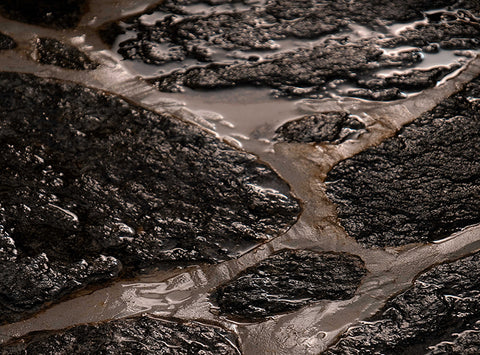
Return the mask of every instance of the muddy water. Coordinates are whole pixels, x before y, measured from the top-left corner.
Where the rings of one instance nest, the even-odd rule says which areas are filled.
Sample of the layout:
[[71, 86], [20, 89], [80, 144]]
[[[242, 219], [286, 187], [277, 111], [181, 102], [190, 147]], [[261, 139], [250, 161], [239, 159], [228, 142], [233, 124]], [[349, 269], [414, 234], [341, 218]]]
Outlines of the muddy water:
[[[140, 78], [147, 73], [122, 60], [102, 44], [93, 29], [107, 21], [144, 10], [152, 1], [131, 1], [123, 0], [92, 4], [79, 29], [59, 32], [0, 19], [0, 30], [18, 40], [19, 46], [14, 52], [0, 53], [1, 70], [34, 73], [38, 75], [72, 81], [112, 92], [155, 111], [173, 113], [182, 119], [201, 125], [234, 145], [257, 154], [289, 182], [294, 192], [304, 203], [304, 212], [297, 223], [285, 234], [247, 253], [239, 259], [212, 266], [198, 265], [183, 269], [160, 271], [131, 280], [123, 280], [91, 293], [60, 303], [25, 321], [0, 327], [0, 341], [37, 330], [62, 328], [85, 322], [94, 322], [148, 312], [160, 316], [213, 322], [235, 331], [240, 337], [243, 354], [315, 354], [325, 349], [349, 326], [374, 314], [389, 297], [408, 287], [417, 274], [433, 265], [460, 257], [480, 250], [480, 226], [472, 226], [443, 240], [427, 245], [410, 245], [398, 248], [366, 249], [347, 236], [336, 220], [335, 208], [325, 196], [323, 181], [328, 171], [338, 162], [378, 143], [456, 91], [461, 83], [467, 82], [480, 73], [480, 57], [464, 61], [464, 66], [434, 88], [394, 103], [375, 103], [349, 98], [328, 98], [320, 100], [300, 100], [272, 99], [267, 89], [244, 88], [206, 93], [187, 90], [180, 94], [159, 93]], [[296, 312], [274, 317], [262, 323], [239, 323], [217, 316], [208, 300], [208, 292], [282, 248], [301, 248], [322, 251], [341, 251], [359, 255], [364, 261], [369, 272], [354, 298], [346, 301], [324, 301]], [[301, 114], [345, 110], [359, 117], [368, 127], [369, 133], [336, 146], [330, 145], [273, 144], [271, 140], [275, 129], [284, 122]], [[73, 43], [103, 64], [92, 72], [80, 73], [49, 66], [36, 65], [31, 59], [31, 42], [37, 36], [48, 36]], [[453, 52], [442, 51], [420, 63], [419, 68], [451, 64], [461, 61]], [[362, 35], [361, 29], [355, 27], [356, 35]]]

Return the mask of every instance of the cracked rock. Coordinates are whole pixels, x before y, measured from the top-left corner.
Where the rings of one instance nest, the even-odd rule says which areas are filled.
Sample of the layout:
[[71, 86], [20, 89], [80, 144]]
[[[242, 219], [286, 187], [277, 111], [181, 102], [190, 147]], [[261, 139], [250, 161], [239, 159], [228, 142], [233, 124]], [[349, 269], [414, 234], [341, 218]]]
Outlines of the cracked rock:
[[248, 268], [231, 281], [220, 287], [211, 295], [211, 299], [218, 305], [221, 313], [236, 318], [255, 320], [260, 320], [266, 317], [286, 312], [297, 310], [307, 305], [323, 300], [344, 300], [352, 297], [367, 271], [362, 260], [357, 256], [345, 253], [318, 253], [306, 250], [283, 250], [252, 267]]
[[[298, 203], [290, 194], [288, 185], [253, 156], [236, 150], [196, 127], [185, 123], [167, 114], [157, 114], [132, 105], [117, 97], [80, 86], [16, 73], [0, 73], [0, 165], [0, 222], [16, 250], [15, 258], [6, 260], [9, 268], [17, 273], [26, 267], [31, 269], [26, 278], [46, 273], [47, 282], [62, 290], [42, 300], [47, 303], [72, 290], [70, 284], [77, 281], [79, 289], [96, 280], [91, 273], [115, 277], [121, 262], [127, 276], [152, 267], [171, 267], [201, 262], [213, 263], [239, 256], [246, 250], [283, 232], [295, 222], [300, 210]], [[30, 306], [13, 307], [31, 294], [44, 292], [40, 284], [25, 285], [24, 295], [11, 299], [8, 291], [16, 280], [0, 277], [0, 289], [6, 290], [0, 298], [3, 320], [22, 315]], [[99, 264], [82, 277], [73, 276], [80, 264], [94, 262], [103, 254], [117, 266], [116, 272]]]
[[154, 354], [177, 355], [195, 354], [214, 355], [239, 355], [236, 336], [232, 333], [218, 327], [204, 325], [196, 322], [180, 323], [155, 318], [147, 316], [116, 320], [96, 324], [80, 325], [58, 331], [48, 331], [32, 333], [24, 337], [0, 346], [0, 353], [12, 355], [17, 354], [51, 354], [66, 355], [83, 353], [88, 354], [96, 353], [107, 354]]
[[387, 139], [379, 145], [368, 149], [351, 158], [341, 162], [331, 170], [327, 178], [327, 194], [331, 200], [337, 204], [338, 215], [341, 223], [349, 235], [365, 245], [379, 247], [404, 245], [410, 243], [421, 243], [442, 239], [463, 228], [480, 222], [480, 150], [480, 118], [479, 113], [480, 79], [478, 78], [466, 85], [464, 90], [446, 99], [433, 109], [406, 126], [394, 137]]
[[390, 299], [379, 313], [367, 322], [358, 324], [350, 328], [330, 350], [324, 353], [329, 355], [338, 354], [346, 355], [353, 354], [469, 354], [478, 353], [479, 335], [478, 325], [480, 320], [480, 282], [478, 276], [480, 269], [480, 254], [478, 253], [454, 262], [437, 266], [419, 276], [411, 288]]

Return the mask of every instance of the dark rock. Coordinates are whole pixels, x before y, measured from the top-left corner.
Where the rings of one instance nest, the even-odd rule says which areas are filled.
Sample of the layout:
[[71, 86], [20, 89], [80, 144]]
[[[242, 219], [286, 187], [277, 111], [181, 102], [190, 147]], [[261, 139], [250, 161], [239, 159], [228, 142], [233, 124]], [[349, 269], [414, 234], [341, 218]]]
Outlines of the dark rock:
[[479, 349], [479, 336], [478, 323], [480, 319], [480, 280], [478, 276], [480, 269], [480, 253], [473, 255], [451, 263], [440, 265], [420, 275], [411, 288], [389, 300], [381, 311], [369, 321], [358, 324], [350, 328], [326, 354], [396, 354], [477, 354]]
[[359, 80], [358, 83], [361, 86], [372, 90], [376, 90], [390, 88], [397, 88], [401, 90], [412, 91], [420, 91], [427, 88], [434, 87], [438, 82], [440, 80], [447, 75], [460, 67], [460, 65], [455, 65], [451, 67], [439, 67], [426, 70], [411, 70], [405, 73], [399, 74], [394, 74], [390, 76], [384, 77], [375, 76], [365, 80]]
[[367, 246], [396, 246], [411, 243], [432, 241], [446, 237], [467, 226], [480, 222], [480, 159], [478, 147], [480, 143], [480, 118], [478, 114], [480, 93], [480, 79], [478, 78], [466, 86], [464, 90], [445, 100], [432, 110], [405, 127], [394, 137], [386, 140], [381, 144], [340, 163], [327, 176], [327, 194], [338, 206], [338, 214], [341, 222], [349, 235]]
[[[179, 91], [183, 85], [195, 89], [211, 89], [226, 88], [244, 85], [262, 86], [274, 88], [293, 97], [297, 91], [299, 96], [304, 96], [305, 92], [312, 93], [317, 93], [324, 90], [323, 86], [328, 82], [340, 79], [355, 80], [358, 74], [372, 73], [380, 68], [409, 66], [419, 62], [418, 52], [409, 52], [402, 55], [388, 55], [376, 46], [367, 41], [345, 44], [335, 41], [329, 41], [323, 45], [309, 49], [301, 49], [294, 52], [287, 52], [279, 55], [272, 59], [260, 62], [225, 65], [213, 64], [203, 67], [196, 67], [186, 70], [179, 70], [159, 78], [150, 79], [149, 82], [156, 85], [161, 91]], [[310, 90], [304, 91], [298, 89], [307, 88]]]
[[362, 122], [358, 121], [355, 117], [344, 112], [328, 112], [305, 116], [300, 118], [286, 123], [276, 130], [275, 140], [283, 142], [316, 143], [340, 143], [353, 136], [358, 135], [366, 131], [365, 126]]
[[430, 20], [426, 23], [417, 24], [413, 29], [407, 29], [401, 32], [398, 37], [386, 40], [383, 45], [387, 47], [394, 47], [404, 45], [410, 45], [422, 47], [432, 45], [430, 44], [439, 43], [441, 48], [448, 49], [476, 49], [480, 48], [480, 24], [478, 20], [470, 14], [463, 11], [456, 12], [458, 13], [444, 12], [438, 12], [439, 20], [437, 21], [433, 20], [430, 14]]
[[40, 64], [46, 64], [55, 65], [63, 68], [77, 70], [90, 70], [98, 67], [98, 63], [93, 62], [87, 55], [75, 47], [70, 45], [67, 45], [57, 40], [49, 38], [39, 38], [36, 43], [35, 51], [36, 59]]
[[0, 347], [0, 354], [56, 354], [60, 355], [81, 354], [162, 354], [177, 355], [190, 354], [223, 355], [240, 354], [237, 346], [238, 342], [235, 335], [218, 327], [204, 325], [196, 322], [180, 323], [144, 316], [141, 317], [115, 320], [97, 324], [80, 325], [60, 331], [38, 332], [30, 334]]
[[323, 300], [343, 300], [352, 298], [366, 272], [365, 265], [359, 257], [344, 253], [317, 253], [305, 250], [283, 250], [252, 267], [248, 268], [231, 281], [215, 290], [211, 297], [214, 302], [218, 305], [222, 314], [243, 319], [255, 320], [282, 313], [299, 309], [304, 306]]
[[[300, 211], [297, 201], [290, 195], [288, 185], [266, 166], [258, 162], [254, 156], [236, 150], [212, 136], [167, 114], [159, 115], [131, 105], [111, 95], [83, 87], [14, 73], [0, 73], [0, 200], [0, 221], [18, 250], [14, 262], [18, 270], [31, 264], [47, 263], [52, 270], [61, 269], [73, 273], [79, 264], [93, 262], [103, 255], [117, 259], [124, 265], [126, 274], [130, 275], [151, 267], [183, 265], [195, 262], [216, 262], [236, 257], [246, 250], [285, 231], [295, 220]], [[18, 301], [7, 292], [1, 295], [1, 322], [28, 309], [11, 308]], [[12, 286], [12, 278], [0, 278], [0, 289], [5, 290]], [[88, 273], [77, 280], [79, 289], [90, 282]], [[36, 292], [36, 283], [24, 292]], [[110, 266], [97, 273], [112, 273]], [[68, 275], [58, 274], [66, 279], [63, 283], [69, 283]]]
[[6, 50], [15, 48], [17, 45], [15, 41], [10, 37], [2, 33], [0, 33], [0, 50]]
[[390, 88], [388, 89], [375, 90], [367, 89], [356, 89], [348, 90], [347, 93], [348, 96], [360, 98], [377, 101], [388, 101], [400, 99], [407, 97], [397, 88]]
[[4, 16], [10, 19], [27, 23], [49, 27], [64, 29], [68, 28], [72, 28], [76, 26], [87, 9], [87, 0], [2, 0], [0, 3], [0, 13]]
[[[472, 49], [478, 47], [478, 21], [467, 11], [428, 13], [424, 11], [450, 6], [452, 10], [461, 8], [461, 4], [453, 0], [432, 1], [396, 1], [385, 3], [369, 0], [351, 1], [271, 0], [262, 5], [244, 1], [241, 7], [225, 5], [237, 4], [241, 1], [210, 1], [194, 0], [190, 1], [168, 0], [145, 13], [153, 16], [147, 22], [140, 14], [107, 25], [99, 31], [104, 41], [112, 45], [115, 41], [115, 37], [128, 31], [130, 37], [122, 40], [117, 50], [125, 59], [139, 61], [159, 66], [176, 61], [181, 69], [151, 80], [159, 90], [178, 92], [185, 87], [208, 90], [248, 85], [272, 88], [274, 96], [319, 98], [329, 94], [325, 84], [338, 79], [345, 79], [351, 84], [356, 84], [357, 78], [375, 74], [376, 70], [389, 67], [403, 68], [412, 66], [422, 61], [421, 50], [407, 51], [389, 55], [380, 52], [380, 46], [416, 45], [431, 51], [435, 45], [450, 49]], [[384, 38], [372, 35], [369, 40], [355, 38], [348, 30], [349, 24], [360, 24], [385, 32], [385, 26], [394, 22], [405, 22], [422, 19], [427, 15], [430, 21], [416, 29], [404, 31], [401, 36]], [[376, 90], [369, 88], [361, 89], [349, 94], [372, 100], [393, 100], [403, 98], [402, 87], [393, 87], [393, 80], [388, 87]], [[330, 40], [316, 43], [313, 50], [299, 44], [286, 44], [282, 40], [301, 39], [313, 40], [321, 38], [332, 33]], [[409, 80], [408, 86], [418, 90], [425, 89], [425, 81], [414, 82], [413, 75]], [[261, 51], [266, 54], [262, 58], [256, 53], [252, 53], [260, 60], [250, 61], [252, 51]], [[204, 12], [199, 12], [188, 5], [204, 5]], [[214, 62], [201, 68], [202, 62]], [[471, 8], [475, 7], [468, 0], [466, 5]]]

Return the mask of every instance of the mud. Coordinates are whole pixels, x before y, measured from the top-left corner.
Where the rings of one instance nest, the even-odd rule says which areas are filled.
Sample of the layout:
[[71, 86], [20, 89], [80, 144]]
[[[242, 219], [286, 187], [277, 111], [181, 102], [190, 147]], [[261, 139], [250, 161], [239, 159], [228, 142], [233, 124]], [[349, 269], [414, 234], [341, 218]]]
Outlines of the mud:
[[342, 224], [350, 236], [367, 246], [396, 246], [411, 243], [419, 243], [431, 241], [445, 237], [463, 228], [480, 222], [480, 185], [478, 179], [480, 173], [479, 152], [477, 148], [480, 143], [480, 122], [478, 114], [478, 102], [480, 95], [480, 81], [477, 77], [464, 90], [441, 103], [434, 109], [403, 128], [396, 137], [388, 139], [381, 144], [340, 163], [327, 176], [327, 194], [338, 206], [338, 215]]
[[305, 306], [323, 300], [344, 300], [352, 297], [366, 272], [365, 265], [359, 257], [347, 254], [323, 253], [316, 253], [305, 250], [284, 250], [264, 260], [256, 266], [248, 268], [232, 280], [215, 291], [211, 297], [219, 307], [221, 314], [249, 320], [260, 320], [265, 317], [300, 309]]
[[[45, 268], [54, 273], [56, 269], [73, 270], [86, 262], [93, 263], [91, 271], [79, 278], [59, 274], [60, 280], [47, 276], [47, 284], [55, 287], [55, 292], [35, 301], [35, 306], [22, 305], [22, 299], [43, 290], [41, 282], [24, 289], [18, 299], [7, 291], [15, 286], [15, 278], [2, 278], [2, 314], [5, 319], [35, 310], [56, 297], [103, 279], [108, 275], [115, 278], [121, 263], [124, 274], [131, 275], [155, 266], [187, 265], [193, 262], [217, 262], [234, 257], [286, 230], [295, 220], [300, 211], [297, 201], [290, 195], [288, 186], [268, 167], [259, 163], [254, 156], [237, 151], [214, 137], [169, 115], [159, 115], [131, 105], [119, 98], [80, 86], [43, 79], [30, 75], [2, 73], [0, 77], [2, 122], [0, 128], [2, 171], [0, 175], [0, 221], [14, 244], [16, 257], [9, 266], [16, 273], [28, 266], [27, 278], [40, 276]], [[109, 267], [104, 270], [102, 254], [116, 266], [115, 274]], [[97, 280], [87, 274], [98, 273]]]
[[411, 288], [388, 301], [384, 308], [373, 318], [350, 328], [335, 346], [325, 353], [330, 354], [407, 354], [420, 353], [424, 354], [455, 353], [468, 353], [468, 349], [478, 351], [478, 329], [477, 323], [480, 318], [479, 306], [480, 302], [479, 294], [480, 284], [477, 277], [480, 266], [480, 253], [452, 263], [440, 265], [420, 275], [416, 280]]
[[220, 328], [193, 322], [181, 323], [163, 320], [148, 316], [130, 318], [97, 324], [76, 326], [59, 332], [38, 332], [14, 341], [0, 349], [0, 354], [59, 354], [88, 353], [115, 354], [133, 354], [148, 353], [180, 355], [185, 354], [225, 355], [240, 354], [235, 335]]

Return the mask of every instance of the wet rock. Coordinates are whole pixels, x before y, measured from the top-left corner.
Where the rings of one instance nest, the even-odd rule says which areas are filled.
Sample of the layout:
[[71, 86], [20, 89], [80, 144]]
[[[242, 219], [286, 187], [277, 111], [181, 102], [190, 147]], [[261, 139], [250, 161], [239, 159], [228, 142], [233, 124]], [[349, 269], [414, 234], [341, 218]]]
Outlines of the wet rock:
[[59, 331], [39, 332], [30, 334], [0, 347], [0, 354], [54, 354], [65, 355], [82, 353], [121, 354], [189, 354], [222, 355], [240, 354], [237, 345], [237, 340], [234, 334], [214, 326], [209, 326], [194, 322], [186, 323], [179, 323], [146, 316], [117, 320], [96, 324], [81, 325]]
[[[131, 105], [111, 95], [83, 87], [15, 73], [0, 73], [0, 165], [0, 222], [17, 248], [17, 258], [11, 261], [19, 270], [33, 263], [42, 255], [42, 263], [74, 272], [80, 263], [96, 260], [103, 255], [123, 264], [125, 274], [130, 275], [155, 266], [171, 267], [197, 262], [215, 262], [235, 257], [251, 247], [285, 231], [295, 220], [300, 211], [297, 201], [290, 195], [288, 185], [266, 166], [258, 162], [254, 156], [236, 150], [201, 130], [165, 114], [159, 115]], [[2, 314], [21, 314], [25, 309], [11, 307], [17, 300], [2, 294]], [[0, 277], [0, 289], [8, 289], [10, 281]], [[82, 288], [90, 282], [87, 275], [77, 280]], [[98, 273], [111, 273], [111, 268], [106, 268]], [[68, 278], [62, 270], [59, 277]], [[37, 292], [33, 283], [30, 291]]]
[[[322, 98], [330, 92], [324, 85], [343, 78], [350, 84], [357, 85], [356, 81], [383, 68], [406, 68], [422, 61], [421, 50], [407, 51], [389, 55], [380, 52], [380, 47], [417, 46], [428, 49], [437, 44], [443, 48], [468, 49], [477, 48], [478, 34], [477, 22], [473, 17], [467, 22], [468, 13], [459, 11], [444, 21], [428, 13], [429, 19], [425, 29], [409, 35], [412, 30], [405, 31], [398, 37], [371, 34], [367, 36], [355, 34], [355, 24], [386, 32], [386, 25], [396, 22], [405, 22], [422, 19], [426, 16], [425, 11], [450, 6], [453, 11], [462, 5], [452, 0], [432, 1], [396, 1], [383, 4], [370, 0], [354, 1], [321, 1], [303, 0], [299, 1], [271, 0], [264, 3], [232, 1], [182, 1], [168, 0], [143, 14], [108, 24], [99, 31], [104, 41], [112, 45], [120, 34], [124, 35], [116, 49], [125, 59], [138, 61], [159, 66], [176, 62], [184, 69], [171, 72], [172, 64], [165, 70], [169, 73], [150, 80], [161, 91], [180, 91], [185, 87], [208, 90], [249, 85], [272, 88], [274, 96]], [[402, 87], [394, 87], [392, 80], [387, 87], [380, 89], [362, 88], [351, 95], [372, 100], [393, 100], [403, 98]], [[315, 40], [331, 34], [328, 40], [313, 42], [308, 46], [297, 43], [292, 44], [292, 39]], [[419, 90], [425, 89], [425, 81], [420, 78], [416, 84], [412, 75], [409, 86]], [[258, 60], [251, 63], [252, 51], [263, 53], [252, 53]], [[205, 62], [212, 62], [211, 66], [200, 66]]]
[[36, 42], [34, 57], [39, 63], [53, 65], [68, 69], [79, 70], [90, 70], [98, 67], [98, 63], [93, 62], [87, 55], [75, 47], [51, 38], [39, 38]]
[[353, 97], [377, 101], [388, 101], [400, 99], [407, 97], [397, 88], [391, 88], [387, 89], [378, 90], [364, 89], [353, 89], [347, 91], [347, 95]]
[[[203, 67], [196, 67], [186, 70], [179, 70], [167, 75], [148, 80], [162, 91], [179, 91], [183, 85], [195, 89], [211, 89], [226, 88], [244, 85], [251, 85], [275, 88], [279, 91], [289, 96], [303, 96], [307, 93], [311, 96], [316, 97], [311, 94], [323, 91], [326, 83], [341, 79], [355, 81], [359, 74], [372, 73], [382, 67], [396, 67], [413, 65], [419, 61], [418, 52], [401, 55], [387, 55], [378, 47], [367, 41], [345, 44], [332, 40], [324, 45], [315, 47], [311, 49], [302, 49], [281, 54], [272, 59], [259, 62], [227, 65], [213, 64]], [[305, 87], [306, 91], [298, 90]]]
[[6, 35], [2, 33], [0, 33], [0, 50], [6, 50], [15, 48], [17, 45], [15, 41], [9, 36]]
[[480, 163], [478, 146], [480, 145], [480, 119], [478, 114], [480, 93], [480, 79], [477, 78], [466, 86], [464, 90], [445, 100], [432, 110], [405, 127], [394, 137], [386, 140], [382, 143], [338, 164], [327, 176], [327, 194], [331, 200], [337, 204], [338, 215], [342, 224], [349, 235], [365, 245], [372, 246], [396, 246], [411, 243], [432, 241], [446, 237], [467, 226], [480, 222]]
[[288, 122], [283, 125], [276, 130], [275, 140], [282, 142], [317, 143], [340, 143], [353, 136], [357, 136], [366, 130], [364, 124], [355, 117], [345, 112], [326, 112], [302, 117], [298, 119]]
[[480, 269], [480, 253], [473, 255], [451, 263], [440, 265], [420, 275], [411, 288], [404, 292], [390, 299], [379, 313], [367, 322], [360, 323], [350, 328], [326, 354], [441, 354], [469, 354], [478, 353], [478, 323], [480, 319], [480, 282], [478, 276]]
[[358, 83], [361, 86], [372, 90], [376, 90], [390, 88], [397, 88], [401, 90], [412, 91], [420, 91], [427, 88], [434, 87], [438, 82], [440, 80], [448, 74], [459, 68], [461, 65], [455, 65], [451, 67], [440, 67], [427, 70], [413, 70], [400, 74], [396, 73], [390, 76], [382, 77], [377, 76], [364, 80], [359, 80]]
[[43, 26], [63, 29], [75, 27], [80, 20], [87, 7], [87, 0], [3, 0], [0, 4], [0, 11], [1, 15], [13, 20]]
[[359, 257], [345, 253], [317, 253], [305, 250], [283, 250], [252, 267], [248, 268], [231, 281], [215, 290], [211, 297], [214, 302], [218, 305], [222, 314], [238, 318], [254, 320], [294, 310], [321, 300], [344, 300], [352, 297], [366, 272], [365, 265]]
[[59, 300], [66, 295], [83, 288], [89, 284], [96, 284], [110, 280], [116, 277], [122, 268], [120, 262], [114, 258], [101, 255], [95, 258], [80, 259], [69, 264], [52, 260], [44, 253], [29, 257], [22, 257], [13, 239], [0, 227], [0, 323], [17, 321], [22, 316], [28, 315], [38, 311], [47, 303]]
[[386, 40], [383, 45], [387, 47], [394, 47], [404, 45], [410, 45], [422, 47], [436, 43], [440, 44], [440, 47], [446, 49], [476, 49], [480, 48], [480, 24], [477, 18], [465, 11], [451, 12], [440, 11], [439, 13], [429, 15], [427, 23], [421, 23], [417, 25], [412, 29], [407, 29], [401, 32], [398, 37]]

